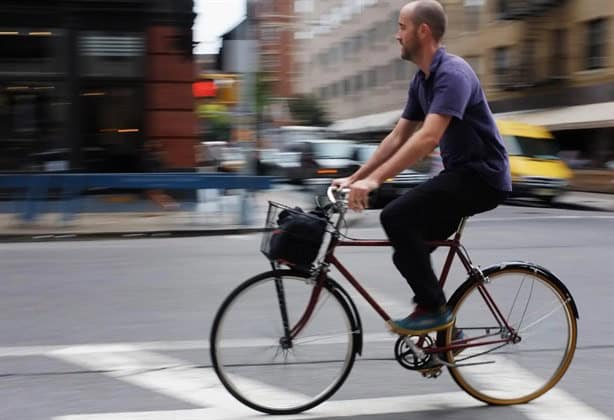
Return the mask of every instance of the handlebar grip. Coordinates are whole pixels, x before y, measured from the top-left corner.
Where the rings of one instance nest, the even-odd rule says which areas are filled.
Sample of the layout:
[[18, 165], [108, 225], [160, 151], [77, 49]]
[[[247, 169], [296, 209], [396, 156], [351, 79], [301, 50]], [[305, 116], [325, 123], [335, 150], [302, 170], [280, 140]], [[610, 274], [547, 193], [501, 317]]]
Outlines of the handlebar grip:
[[327, 190], [327, 196], [331, 203], [336, 203], [341, 200], [342, 201], [346, 201], [350, 190], [349, 188], [339, 188], [331, 185]]

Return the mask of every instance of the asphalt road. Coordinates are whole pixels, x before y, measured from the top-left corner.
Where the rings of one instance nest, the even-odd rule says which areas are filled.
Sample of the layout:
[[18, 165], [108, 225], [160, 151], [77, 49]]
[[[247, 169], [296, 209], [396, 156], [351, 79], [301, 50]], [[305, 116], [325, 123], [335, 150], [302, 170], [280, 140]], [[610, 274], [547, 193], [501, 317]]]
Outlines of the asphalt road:
[[[263, 417], [226, 398], [211, 370], [206, 346], [212, 319], [222, 299], [241, 281], [269, 267], [259, 252], [259, 235], [218, 237], [0, 244], [0, 264], [3, 273], [0, 300], [0, 419], [14, 420], [203, 419]], [[468, 419], [599, 419], [614, 418], [610, 369], [614, 364], [614, 236], [614, 217], [611, 213], [575, 210], [504, 206], [492, 212], [472, 218], [466, 228], [464, 242], [475, 262], [483, 266], [506, 260], [528, 260], [550, 268], [567, 284], [580, 310], [578, 348], [573, 363], [555, 391], [523, 407], [488, 407], [464, 395], [446, 373], [434, 381], [402, 369], [392, 358], [392, 344], [365, 344], [365, 357], [356, 364], [349, 379], [333, 399], [300, 418], [421, 419], [433, 418]], [[347, 249], [339, 256], [392, 315], [404, 316], [410, 309], [410, 290], [393, 268], [388, 249]], [[352, 218], [348, 234], [359, 237], [381, 237], [377, 212], [368, 212]], [[359, 305], [366, 334], [384, 333], [383, 321], [364, 305]], [[447, 286], [450, 291], [464, 279], [457, 265]], [[442, 263], [443, 253], [434, 254], [436, 264]]]

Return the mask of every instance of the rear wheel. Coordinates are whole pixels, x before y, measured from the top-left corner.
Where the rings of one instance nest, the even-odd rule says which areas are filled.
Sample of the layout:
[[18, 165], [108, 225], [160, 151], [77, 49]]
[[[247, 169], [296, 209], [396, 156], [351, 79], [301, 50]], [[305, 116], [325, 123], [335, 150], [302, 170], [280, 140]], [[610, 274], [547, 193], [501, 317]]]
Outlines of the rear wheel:
[[[458, 331], [462, 331], [462, 340], [467, 340], [468, 344], [484, 344], [479, 346], [466, 348], [455, 355], [451, 350], [447, 355], [448, 359], [454, 361], [459, 367], [449, 369], [454, 379], [460, 387], [474, 397], [489, 404], [504, 405], [525, 403], [539, 397], [550, 389], [561, 379], [571, 362], [576, 346], [577, 326], [572, 297], [553, 280], [539, 271], [527, 266], [511, 266], [497, 269], [487, 275], [487, 282], [483, 283], [468, 280], [456, 291], [450, 300], [449, 305], [456, 316], [455, 328], [446, 331], [446, 345], [461, 338]], [[501, 314], [510, 326], [510, 331], [487, 305], [486, 293], [491, 296]], [[485, 344], [493, 341], [500, 343]]]
[[212, 363], [219, 378], [228, 391], [241, 402], [254, 409], [271, 414], [284, 414], [297, 413], [315, 406], [333, 395], [349, 374], [355, 359], [354, 334], [359, 334], [355, 329], [353, 316], [346, 302], [332, 286], [326, 285], [321, 291], [315, 308], [307, 324], [295, 338], [287, 340], [285, 324], [291, 329], [300, 320], [308, 305], [314, 286], [308, 274], [290, 270], [281, 270], [261, 274], [247, 281], [234, 290], [223, 303], [215, 318], [210, 339]]

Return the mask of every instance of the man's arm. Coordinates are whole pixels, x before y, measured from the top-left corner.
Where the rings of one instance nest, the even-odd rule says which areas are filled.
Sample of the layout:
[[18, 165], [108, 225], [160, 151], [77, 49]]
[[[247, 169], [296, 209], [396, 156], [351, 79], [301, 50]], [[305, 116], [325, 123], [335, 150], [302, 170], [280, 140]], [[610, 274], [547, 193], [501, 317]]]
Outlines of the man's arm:
[[395, 127], [382, 141], [371, 157], [350, 177], [350, 182], [354, 182], [367, 177], [375, 170], [397, 152], [407, 140], [415, 131], [421, 121], [412, 121], [402, 118], [400, 118]]
[[451, 120], [450, 116], [438, 114], [428, 114], [422, 127], [418, 130], [398, 149], [394, 155], [378, 167], [373, 170], [371, 174], [362, 179], [351, 184], [348, 200], [349, 207], [355, 210], [360, 210], [367, 207], [368, 203], [368, 196], [369, 192], [377, 188], [387, 179], [393, 177], [414, 163], [428, 155], [438, 144]]
[[436, 114], [428, 114], [422, 127], [412, 135], [410, 139], [404, 144], [400, 148], [395, 154], [382, 165], [374, 170], [369, 177], [380, 184], [387, 179], [395, 176], [403, 170], [424, 158], [438, 146], [439, 142], [450, 122], [452, 117], [446, 115]]

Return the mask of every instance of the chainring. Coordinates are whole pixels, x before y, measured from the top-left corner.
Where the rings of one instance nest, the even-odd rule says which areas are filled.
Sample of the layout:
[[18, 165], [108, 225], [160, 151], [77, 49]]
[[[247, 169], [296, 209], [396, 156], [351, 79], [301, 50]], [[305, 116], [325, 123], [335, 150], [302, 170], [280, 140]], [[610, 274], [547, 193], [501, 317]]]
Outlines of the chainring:
[[400, 365], [409, 370], [420, 370], [431, 367], [429, 364], [432, 358], [431, 354], [427, 353], [420, 355], [415, 353], [406, 340], [411, 340], [419, 349], [425, 349], [434, 345], [434, 341], [430, 336], [427, 335], [423, 336], [400, 336], [396, 342], [394, 350], [395, 358]]

